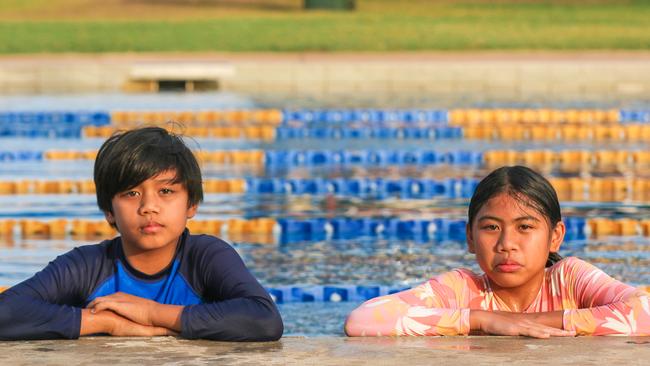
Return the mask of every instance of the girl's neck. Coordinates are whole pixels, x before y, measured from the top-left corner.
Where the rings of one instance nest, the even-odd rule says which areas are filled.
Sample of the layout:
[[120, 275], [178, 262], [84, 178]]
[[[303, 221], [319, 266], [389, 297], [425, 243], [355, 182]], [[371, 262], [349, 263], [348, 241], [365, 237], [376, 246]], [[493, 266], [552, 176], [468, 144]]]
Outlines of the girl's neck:
[[545, 271], [542, 271], [539, 275], [518, 287], [501, 287], [486, 276], [492, 290], [495, 295], [503, 304], [507, 306], [509, 311], [514, 312], [523, 312], [528, 309], [538, 296], [543, 284], [545, 277]]

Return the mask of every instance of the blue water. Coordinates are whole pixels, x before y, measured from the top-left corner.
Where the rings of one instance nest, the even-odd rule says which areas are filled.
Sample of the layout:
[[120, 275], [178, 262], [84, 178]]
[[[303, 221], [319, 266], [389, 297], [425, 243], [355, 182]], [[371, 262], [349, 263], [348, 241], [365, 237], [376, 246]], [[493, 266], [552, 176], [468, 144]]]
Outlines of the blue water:
[[[417, 284], [436, 274], [458, 267], [478, 268], [462, 241], [432, 239], [365, 237], [345, 240], [330, 238], [285, 242], [278, 236], [258, 241], [254, 238], [231, 238], [223, 236], [233, 244], [251, 270], [266, 287], [300, 285], [367, 285], [408, 286]], [[466, 216], [467, 199], [410, 200], [391, 199], [379, 200], [325, 196], [260, 195], [255, 196], [208, 194], [196, 218], [213, 219], [264, 217], [364, 217], [373, 216], [407, 218], [441, 216], [462, 219]], [[234, 95], [195, 94], [191, 95], [148, 95], [144, 96], [104, 95], [49, 97], [8, 97], [0, 100], [0, 110], [155, 109], [184, 109], [249, 108], [257, 107], [253, 101]], [[420, 177], [479, 178], [487, 172], [483, 167], [436, 166], [416, 167], [402, 166], [380, 167], [342, 166], [296, 167], [290, 169], [249, 166], [242, 167], [207, 165], [203, 167], [204, 179], [264, 177], [293, 178], [378, 177]], [[407, 140], [287, 140], [270, 143], [197, 139], [196, 143], [204, 150], [229, 149], [266, 149], [277, 150], [300, 149], [433, 149], [444, 152], [456, 149], [479, 150], [494, 148], [558, 148], [546, 143]], [[618, 279], [636, 285], [650, 285], [650, 237], [625, 237], [566, 242], [560, 254], [578, 256], [595, 264]], [[76, 246], [94, 242], [70, 238], [54, 239], [25, 239], [17, 235], [0, 237], [0, 286], [11, 286], [31, 276], [58, 255]], [[34, 218], [38, 219], [71, 218], [102, 219], [93, 195], [18, 195], [0, 197], [0, 218]], [[335, 303], [289, 303], [280, 305], [288, 334], [317, 335], [341, 334], [345, 316], [358, 302]], [[19, 162], [0, 162], [0, 180], [41, 179], [92, 179], [92, 162], [23, 161]], [[607, 217], [624, 216], [638, 219], [650, 217], [650, 210], [645, 203], [562, 203], [564, 214], [582, 217], [602, 216]], [[41, 139], [5, 138], [0, 141], [3, 150], [36, 150], [59, 149], [88, 150], [99, 148], [102, 139]], [[624, 147], [616, 144], [591, 145], [588, 141], [563, 148], [587, 148]]]

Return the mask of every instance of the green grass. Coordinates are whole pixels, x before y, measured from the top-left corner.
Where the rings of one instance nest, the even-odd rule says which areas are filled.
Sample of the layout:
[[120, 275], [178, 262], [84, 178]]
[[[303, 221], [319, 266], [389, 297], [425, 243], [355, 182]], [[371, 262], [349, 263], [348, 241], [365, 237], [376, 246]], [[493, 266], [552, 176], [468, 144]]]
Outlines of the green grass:
[[[595, 1], [586, 5], [582, 2], [536, 1], [520, 2], [502, 1], [495, 5], [485, 1], [469, 2], [437, 1], [358, 1], [359, 9], [354, 12], [305, 12], [289, 1], [285, 7], [266, 9], [213, 5], [203, 10], [185, 6], [172, 17], [174, 7], [152, 9], [149, 15], [134, 19], [127, 11], [113, 14], [107, 11], [96, 16], [82, 14], [75, 17], [64, 11], [58, 17], [52, 9], [26, 5], [42, 3], [37, 0], [13, 1], [22, 10], [13, 12], [5, 7], [4, 20], [0, 20], [0, 53], [79, 52], [220, 51], [231, 52], [254, 51], [289, 52], [298, 51], [380, 51], [475, 50], [650, 50], [650, 1]], [[57, 0], [70, 3], [83, 0]], [[20, 14], [32, 14], [22, 18]]]

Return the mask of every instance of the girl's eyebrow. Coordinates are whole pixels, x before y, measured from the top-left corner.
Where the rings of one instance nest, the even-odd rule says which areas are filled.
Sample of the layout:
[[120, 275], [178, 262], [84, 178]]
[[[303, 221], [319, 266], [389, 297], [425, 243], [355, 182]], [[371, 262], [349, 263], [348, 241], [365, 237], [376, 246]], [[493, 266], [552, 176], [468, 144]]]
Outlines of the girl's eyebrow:
[[[493, 216], [488, 215], [484, 215], [484, 216], [479, 217], [477, 221], [490, 220], [492, 220], [501, 222], [505, 221], [503, 219]], [[536, 221], [540, 221], [539, 219], [533, 216], [523, 216], [515, 218], [513, 221], [522, 221], [529, 220]]]

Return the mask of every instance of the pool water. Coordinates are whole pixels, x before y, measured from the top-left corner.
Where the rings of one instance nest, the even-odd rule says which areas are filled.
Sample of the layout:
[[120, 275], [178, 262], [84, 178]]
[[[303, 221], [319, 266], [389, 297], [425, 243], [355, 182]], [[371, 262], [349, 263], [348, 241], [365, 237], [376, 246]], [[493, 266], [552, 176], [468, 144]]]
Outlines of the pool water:
[[[265, 287], [274, 288], [321, 286], [384, 286], [388, 288], [403, 288], [421, 283], [432, 276], [457, 267], [464, 267], [479, 271], [472, 254], [467, 253], [461, 233], [441, 236], [428, 233], [398, 233], [394, 235], [332, 235], [330, 227], [324, 235], [288, 237], [277, 231], [265, 236], [223, 234], [223, 238], [232, 243], [249, 268]], [[207, 194], [195, 220], [268, 217], [277, 219], [352, 218], [376, 218], [465, 220], [468, 201], [467, 195], [436, 197], [428, 200], [391, 195], [384, 197], [339, 195], [334, 193], [307, 195], [250, 192], [243, 194]], [[297, 138], [260, 142], [239, 139], [223, 140], [199, 138], [188, 141], [206, 151], [225, 149], [261, 149], [266, 151], [335, 150], [343, 151], [386, 150], [415, 151], [426, 149], [443, 153], [456, 150], [481, 151], [489, 149], [628, 148], [643, 146], [614, 141], [604, 144], [582, 141], [557, 146], [557, 142], [521, 141], [505, 142], [424, 138], [410, 139], [402, 137], [389, 139], [363, 138], [344, 139], [328, 138]], [[204, 179], [228, 178], [327, 179], [383, 178], [479, 179], [490, 170], [482, 164], [458, 165], [442, 162], [434, 165], [388, 164], [384, 165], [342, 164], [327, 164], [287, 166], [231, 165], [203, 164]], [[634, 285], [650, 285], [650, 237], [638, 235], [590, 236], [572, 238], [562, 246], [561, 255], [577, 256], [593, 263], [616, 278]], [[54, 258], [76, 246], [98, 242], [100, 238], [50, 237], [26, 237], [16, 231], [0, 236], [0, 286], [10, 286], [28, 278]], [[0, 220], [32, 219], [46, 221], [59, 218], [103, 219], [97, 208], [94, 194], [8, 194], [0, 196]], [[285, 335], [341, 335], [345, 316], [362, 301], [358, 299], [335, 302], [341, 298], [330, 298], [336, 301], [289, 301], [279, 304], [285, 323]], [[92, 160], [56, 161], [44, 160], [0, 161], [0, 182], [27, 179], [92, 179]], [[566, 201], [561, 203], [564, 215], [581, 218], [593, 217], [647, 219], [650, 212], [647, 202], [578, 202]], [[46, 110], [91, 108], [96, 110], [137, 109], [141, 104], [125, 98], [31, 98], [24, 97], [21, 110]], [[22, 136], [0, 137], [1, 150], [96, 150], [104, 140], [97, 138], [29, 138]], [[193, 100], [153, 99], [140, 99], [150, 109], [163, 108], [192, 109], [255, 108], [254, 103], [229, 96], [222, 99], [203, 96]], [[0, 102], [0, 110], [10, 110], [15, 104]], [[548, 171], [547, 176], [566, 177], [563, 173]], [[571, 175], [576, 177], [585, 176], [583, 171]], [[636, 172], [641, 177], [649, 172]]]

